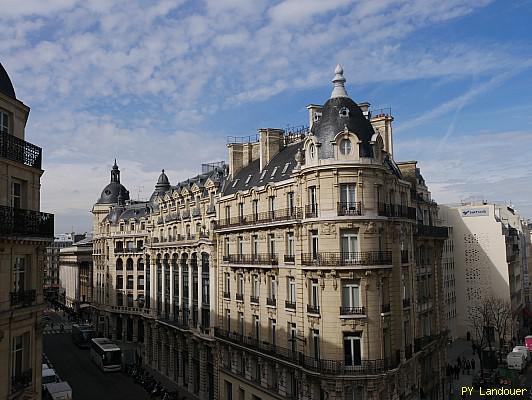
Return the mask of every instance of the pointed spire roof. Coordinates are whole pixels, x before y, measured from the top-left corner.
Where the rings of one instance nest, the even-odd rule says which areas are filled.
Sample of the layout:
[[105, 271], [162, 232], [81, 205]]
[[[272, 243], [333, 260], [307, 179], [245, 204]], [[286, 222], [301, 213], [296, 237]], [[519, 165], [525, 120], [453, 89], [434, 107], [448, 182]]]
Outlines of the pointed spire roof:
[[344, 84], [345, 84], [346, 80], [343, 75], [343, 70], [342, 65], [338, 64], [335, 69], [335, 75], [333, 79], [332, 80], [334, 86], [333, 90], [331, 94], [331, 98], [346, 97], [348, 97]]
[[14, 88], [10, 79], [9, 76], [1, 63], [0, 64], [0, 92], [4, 94], [13, 98], [16, 98]]

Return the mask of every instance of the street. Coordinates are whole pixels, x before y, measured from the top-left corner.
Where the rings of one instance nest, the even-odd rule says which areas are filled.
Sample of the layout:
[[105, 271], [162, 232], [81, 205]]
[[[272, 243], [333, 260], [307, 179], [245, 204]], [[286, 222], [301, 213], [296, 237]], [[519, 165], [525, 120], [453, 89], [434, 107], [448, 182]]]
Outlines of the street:
[[[104, 373], [94, 364], [90, 360], [88, 349], [80, 349], [72, 343], [70, 333], [46, 333], [46, 328], [43, 340], [44, 351], [61, 379], [68, 382], [72, 388], [74, 400], [105, 400], [110, 399], [115, 400], [143, 400], [149, 398], [145, 390], [140, 386], [134, 383], [132, 379], [121, 372], [109, 373]], [[56, 329], [61, 322], [66, 326], [71, 327], [68, 323], [62, 320], [58, 314], [50, 313], [50, 317], [54, 322]]]

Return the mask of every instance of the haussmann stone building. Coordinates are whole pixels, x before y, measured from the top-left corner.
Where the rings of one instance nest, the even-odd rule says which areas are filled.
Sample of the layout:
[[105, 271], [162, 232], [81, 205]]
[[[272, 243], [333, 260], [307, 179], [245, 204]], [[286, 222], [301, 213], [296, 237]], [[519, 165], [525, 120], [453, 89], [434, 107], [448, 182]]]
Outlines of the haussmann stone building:
[[44, 308], [43, 285], [43, 272], [46, 246], [53, 240], [54, 230], [54, 215], [40, 212], [40, 179], [43, 173], [42, 164], [42, 149], [26, 141], [25, 129], [30, 109], [16, 97], [12, 82], [0, 63], [0, 399], [41, 399], [42, 332], [44, 327], [41, 320]]
[[415, 161], [399, 162], [394, 159], [391, 112], [370, 110], [368, 102], [357, 104], [347, 95], [342, 68], [336, 67], [331, 98], [323, 105], [309, 105], [309, 128], [289, 132], [279, 129], [261, 129], [255, 138], [230, 142], [228, 163], [204, 164], [202, 174], [172, 186], [163, 170], [148, 202], [131, 201], [115, 162], [110, 182], [93, 208], [94, 222], [94, 286], [92, 303], [95, 321], [101, 334], [135, 346], [138, 360], [162, 373], [200, 399], [430, 399], [445, 399], [446, 332], [442, 286], [441, 255], [448, 228], [437, 226], [437, 205], [433, 200]]

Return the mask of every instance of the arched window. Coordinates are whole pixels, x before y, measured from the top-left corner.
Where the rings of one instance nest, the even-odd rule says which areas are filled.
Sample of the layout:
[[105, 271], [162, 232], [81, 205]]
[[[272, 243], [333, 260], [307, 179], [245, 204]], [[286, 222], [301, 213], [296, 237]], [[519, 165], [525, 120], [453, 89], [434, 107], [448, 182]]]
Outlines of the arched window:
[[128, 258], [126, 262], [126, 270], [131, 270], [135, 269], [133, 267], [133, 260], [130, 258]]
[[202, 262], [202, 273], [207, 273], [208, 275], [209, 269], [209, 254], [204, 252], [202, 254], [201, 252]]
[[137, 270], [142, 271], [144, 270], [144, 262], [142, 258], [139, 258], [137, 261]]
[[340, 141], [340, 151], [343, 155], [347, 155], [351, 153], [351, 142], [349, 139], [345, 138]]
[[123, 260], [120, 258], [119, 257], [116, 261], [116, 270], [123, 270]]

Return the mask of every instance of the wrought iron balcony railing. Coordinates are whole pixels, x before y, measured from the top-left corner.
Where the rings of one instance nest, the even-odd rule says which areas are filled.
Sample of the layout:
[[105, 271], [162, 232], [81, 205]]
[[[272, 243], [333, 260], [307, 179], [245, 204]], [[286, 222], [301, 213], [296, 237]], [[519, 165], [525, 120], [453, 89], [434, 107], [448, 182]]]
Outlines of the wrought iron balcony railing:
[[433, 237], [433, 238], [448, 239], [448, 228], [444, 226], [433, 226], [421, 224], [418, 224], [415, 233], [416, 236]]
[[337, 208], [338, 216], [358, 216], [362, 215], [362, 213], [361, 202], [338, 202], [337, 204]]
[[276, 299], [274, 298], [269, 298], [268, 296], [267, 301], [267, 305], [269, 306], [273, 306], [275, 307], [277, 303], [276, 304]]
[[305, 206], [305, 218], [316, 218], [318, 215], [318, 204], [310, 204]]
[[294, 263], [295, 261], [295, 255], [284, 255], [284, 262], [287, 263]]
[[291, 309], [295, 310], [296, 308], [296, 303], [294, 302], [292, 302], [288, 300], [286, 300], [285, 303], [285, 308], [290, 309]]
[[245, 296], [241, 293], [236, 293], [236, 300], [239, 301], [243, 301], [243, 296]]
[[250, 302], [253, 303], [258, 304], [259, 302], [259, 297], [257, 296], [250, 296]]
[[362, 307], [340, 307], [340, 315], [365, 315], [366, 313], [365, 307], [361, 306]]
[[303, 218], [301, 208], [297, 207], [293, 207], [291, 208], [283, 209], [271, 211], [255, 213], [220, 220], [217, 224], [217, 229], [258, 224], [263, 223], [296, 220]]
[[320, 312], [320, 307], [316, 305], [307, 304], [307, 312], [310, 313], [315, 314], [319, 314]]
[[36, 298], [36, 289], [31, 289], [27, 290], [16, 291], [10, 292], [10, 296], [11, 306], [20, 306], [24, 307], [31, 306], [35, 302]]
[[34, 168], [41, 169], [42, 159], [42, 150], [41, 148], [5, 132], [0, 132], [0, 157], [2, 157]]
[[378, 203], [378, 215], [380, 216], [405, 218], [415, 220], [416, 218], [416, 208], [410, 207], [403, 205], [396, 204]]
[[266, 254], [231, 254], [223, 257], [223, 262], [231, 264], [238, 264], [261, 265], [278, 265], [278, 255], [273, 253], [273, 255], [265, 253]]
[[244, 336], [236, 333], [232, 333], [219, 328], [215, 328], [215, 337], [237, 345], [264, 353], [277, 358], [300, 366], [308, 370], [323, 374], [336, 375], [365, 375], [380, 374], [398, 367], [400, 362], [400, 357], [392, 357], [383, 359], [369, 360], [355, 360], [351, 365], [342, 360], [334, 360], [318, 358], [306, 355], [293, 349], [286, 348], [263, 341], [261, 341], [253, 337]]
[[367, 251], [363, 252], [329, 252], [307, 253], [302, 254], [302, 265], [310, 266], [314, 265], [325, 266], [341, 266], [364, 265], [387, 265], [392, 263], [392, 255], [390, 251]]
[[28, 369], [26, 370], [21, 372], [17, 374], [17, 373], [12, 376], [11, 383], [11, 392], [14, 393], [22, 390], [30, 385], [32, 381], [32, 369]]
[[10, 235], [47, 238], [53, 238], [54, 234], [54, 215], [37, 211], [16, 208], [5, 206], [0, 206], [0, 235]]
[[223, 296], [225, 299], [230, 299], [231, 297], [230, 292], [225, 292], [224, 291]]

